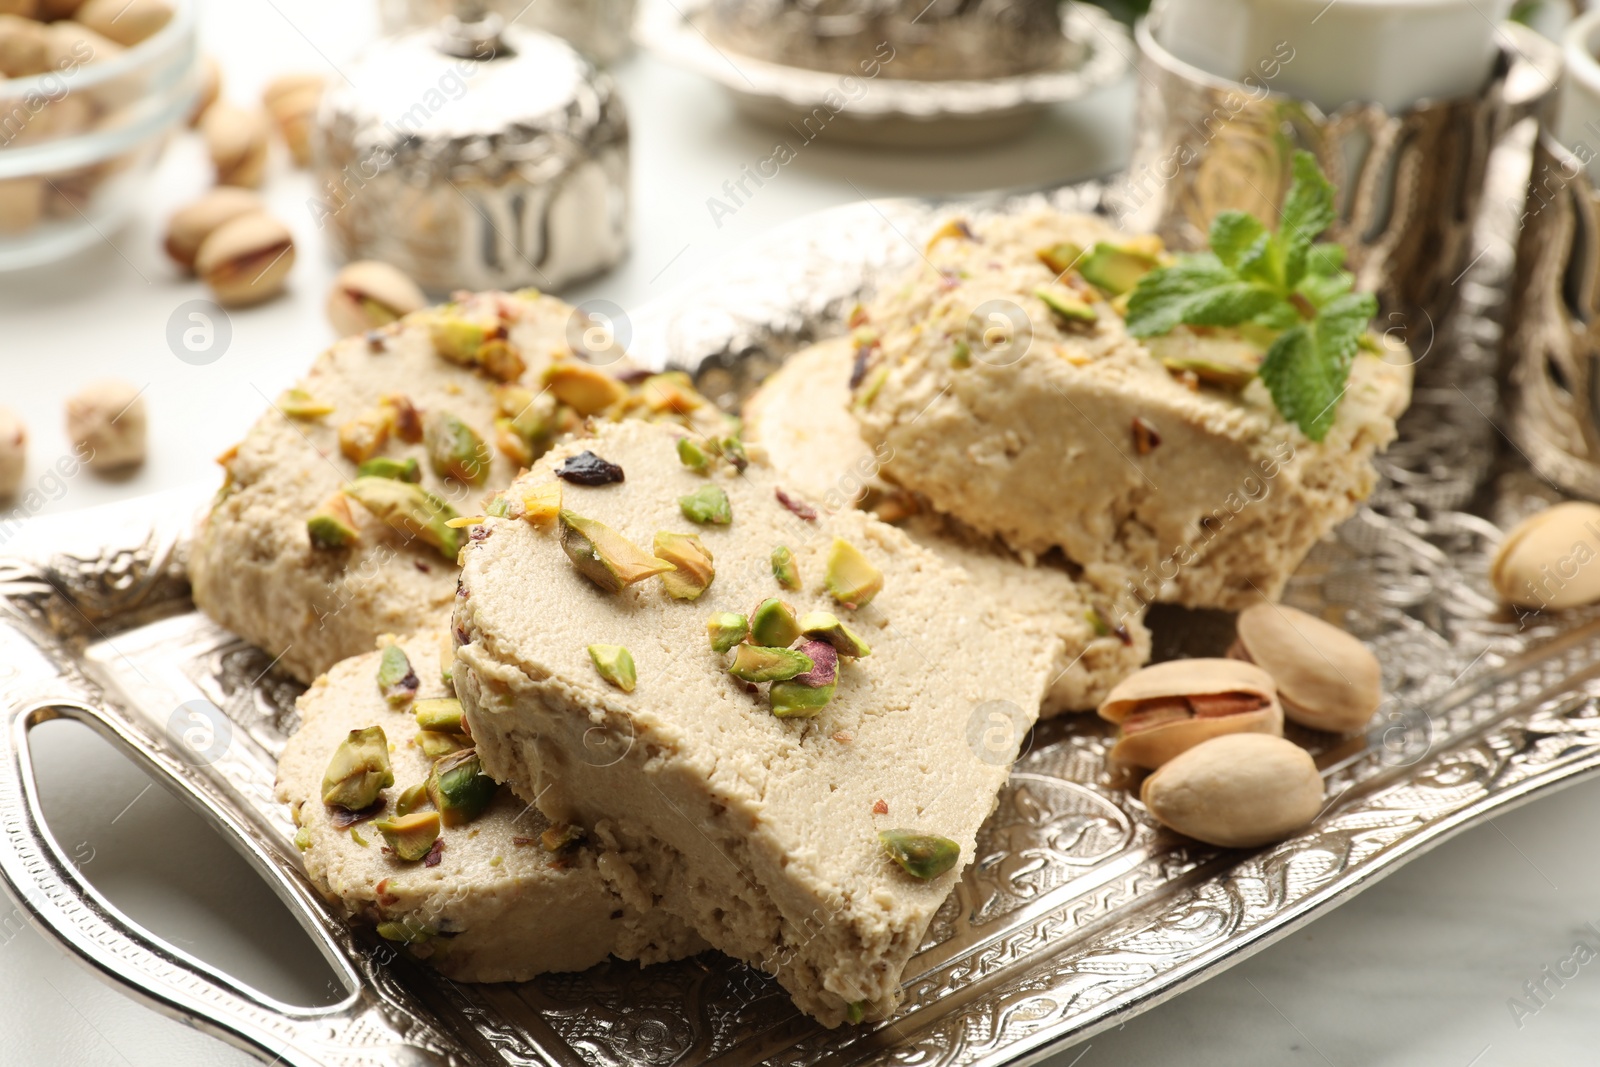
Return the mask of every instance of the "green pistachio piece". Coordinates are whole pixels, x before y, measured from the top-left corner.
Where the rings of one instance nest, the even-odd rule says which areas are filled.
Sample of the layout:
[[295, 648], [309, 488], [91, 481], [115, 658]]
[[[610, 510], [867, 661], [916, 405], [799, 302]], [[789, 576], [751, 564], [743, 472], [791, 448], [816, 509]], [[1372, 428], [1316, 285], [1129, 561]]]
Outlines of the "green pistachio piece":
[[483, 812], [493, 800], [499, 788], [498, 783], [483, 773], [480, 761], [475, 749], [467, 749], [441, 758], [435, 762], [427, 781], [427, 791], [445, 826], [452, 827], [471, 821]]
[[387, 478], [410, 483], [418, 483], [421, 479], [420, 465], [415, 458], [409, 457], [402, 461], [389, 457], [375, 457], [361, 463], [358, 467], [358, 476], [366, 476]]
[[405, 652], [399, 645], [392, 644], [385, 647], [381, 656], [377, 677], [379, 689], [391, 707], [398, 708], [412, 701], [420, 684]]
[[847, 1021], [852, 1024], [859, 1024], [864, 1020], [867, 1001], [863, 1000], [858, 1000], [850, 1003], [847, 1007]]
[[871, 654], [870, 647], [853, 631], [831, 613], [818, 611], [808, 613], [799, 620], [800, 630], [805, 637], [823, 641], [833, 646], [840, 655], [852, 658], [863, 658]]
[[390, 764], [387, 739], [381, 727], [371, 726], [351, 731], [334, 752], [326, 771], [322, 785], [322, 796], [324, 803], [356, 811], [369, 807], [377, 800], [381, 790], [393, 785], [394, 779]]
[[883, 589], [883, 573], [869, 561], [862, 552], [849, 542], [837, 537], [832, 542], [827, 560], [824, 584], [830, 594], [840, 603], [852, 609], [867, 605]]
[[312, 845], [311, 834], [309, 828], [303, 827], [297, 830], [294, 838], [294, 842], [298, 850], [303, 852], [308, 850]]
[[584, 839], [585, 833], [582, 827], [569, 823], [554, 823], [540, 835], [540, 847], [551, 853], [558, 853], [573, 848]]
[[730, 434], [713, 440], [712, 444], [716, 453], [738, 471], [743, 472], [749, 464], [748, 454], [738, 434]]
[[818, 687], [807, 686], [793, 680], [773, 682], [769, 692], [770, 710], [776, 718], [807, 718], [815, 716], [832, 700], [836, 691], [836, 683]]
[[906, 829], [891, 829], [879, 833], [879, 839], [886, 853], [910, 875], [925, 880], [934, 878], [952, 869], [959, 859], [960, 848], [957, 843], [947, 838]]
[[720, 612], [711, 616], [706, 626], [712, 650], [719, 653], [725, 653], [744, 640], [749, 630], [748, 621], [744, 615], [728, 612]]
[[679, 497], [678, 501], [683, 515], [695, 523], [725, 525], [731, 522], [731, 505], [724, 490], [718, 485], [705, 485], [689, 494]]
[[335, 410], [334, 406], [318, 399], [308, 392], [298, 388], [290, 388], [280, 395], [276, 406], [287, 417], [300, 420], [313, 420], [322, 418]]
[[886, 364], [881, 364], [872, 370], [857, 391], [853, 403], [856, 408], [864, 410], [872, 405], [890, 373], [890, 367]]
[[589, 364], [574, 360], [563, 360], [550, 365], [544, 375], [544, 383], [552, 395], [584, 416], [595, 415], [626, 398], [628, 391], [626, 386], [616, 378], [602, 370]]
[[615, 645], [595, 644], [587, 647], [587, 651], [601, 677], [624, 692], [631, 692], [635, 689], [637, 678], [635, 665], [630, 652], [625, 646]]
[[1149, 254], [1099, 241], [1078, 266], [1079, 272], [1085, 280], [1112, 295], [1119, 295], [1135, 288], [1142, 277], [1159, 266], [1159, 261]]
[[480, 322], [472, 321], [455, 314], [448, 308], [443, 308], [430, 321], [430, 336], [437, 354], [451, 362], [468, 366], [476, 364], [483, 345], [490, 335], [491, 328]]
[[428, 698], [416, 702], [414, 709], [415, 720], [422, 730], [451, 733], [466, 733], [466, 728], [464, 722], [461, 701], [456, 698]]
[[448, 560], [455, 562], [460, 546], [461, 532], [445, 524], [458, 516], [451, 506], [419, 486], [387, 478], [368, 476], [359, 477], [344, 487], [343, 492], [376, 516], [400, 531], [416, 537], [436, 549]]
[[660, 577], [665, 590], [672, 598], [692, 601], [702, 595], [713, 581], [715, 574], [712, 555], [696, 535], [659, 532], [654, 537], [652, 549], [656, 557], [672, 564], [677, 569], [661, 573]]
[[673, 564], [651, 555], [602, 522], [580, 516], [568, 509], [561, 509], [558, 514], [562, 535], [562, 547], [579, 571], [604, 590], [617, 593], [627, 586], [673, 569]]
[[1094, 323], [1099, 316], [1092, 306], [1060, 287], [1037, 287], [1033, 293], [1060, 319], [1069, 323]]
[[766, 647], [752, 644], [740, 644], [728, 673], [747, 682], [786, 681], [813, 669], [815, 664], [811, 658], [800, 652], [785, 648]]
[[451, 477], [472, 486], [479, 486], [487, 480], [491, 470], [492, 458], [489, 448], [478, 434], [460, 418], [448, 412], [432, 412], [426, 420], [424, 427], [424, 444], [433, 473], [442, 478]]
[[799, 575], [796, 561], [792, 552], [788, 547], [780, 545], [771, 552], [770, 561], [773, 576], [781, 588], [792, 591], [800, 589], [802, 584]]
[[368, 847], [369, 843], [353, 825], [348, 831], [353, 842], [363, 848]]
[[382, 835], [386, 843], [398, 858], [405, 861], [418, 861], [427, 856], [440, 832], [441, 823], [439, 812], [418, 812], [376, 821], [373, 825]]
[[396, 814], [400, 816], [406, 816], [419, 809], [427, 800], [426, 783], [419, 783], [405, 789], [396, 800]]
[[777, 648], [788, 648], [800, 635], [801, 631], [793, 609], [786, 602], [774, 598], [762, 601], [750, 618], [750, 639], [756, 645]]
[[1079, 265], [1084, 253], [1082, 247], [1070, 242], [1062, 242], [1045, 249], [1039, 250], [1036, 254], [1039, 259], [1059, 277]]
[[971, 366], [971, 353], [969, 343], [963, 339], [958, 339], [955, 343], [950, 358], [950, 365], [960, 370]]
[[379, 936], [387, 940], [408, 944], [422, 944], [437, 936], [436, 928], [412, 918], [399, 921], [388, 921], [377, 923], [376, 930]]
[[427, 758], [435, 760], [462, 750], [467, 747], [465, 736], [461, 734], [441, 731], [420, 730], [416, 735], [415, 739], [419, 747]]
[[676, 448], [678, 457], [683, 466], [700, 473], [706, 472], [709, 468], [712, 458], [710, 454], [692, 439], [687, 437], [679, 439]]
[[337, 549], [346, 547], [354, 543], [358, 538], [358, 534], [354, 527], [344, 518], [325, 510], [314, 513], [307, 520], [307, 534], [314, 547], [325, 549]]

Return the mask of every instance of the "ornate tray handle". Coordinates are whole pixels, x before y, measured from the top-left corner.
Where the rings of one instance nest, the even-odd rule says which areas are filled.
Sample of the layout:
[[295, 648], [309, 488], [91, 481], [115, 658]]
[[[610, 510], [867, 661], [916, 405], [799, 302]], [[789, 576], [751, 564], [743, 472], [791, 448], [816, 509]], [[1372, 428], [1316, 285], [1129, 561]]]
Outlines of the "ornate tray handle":
[[[444, 1067], [465, 1061], [416, 1016], [402, 1012], [359, 974], [308, 887], [292, 875], [267, 838], [241, 818], [192, 768], [177, 760], [120, 715], [96, 707], [19, 628], [0, 621], [0, 809], [8, 813], [0, 840], [0, 874], [11, 896], [36, 924], [104, 979], [120, 984], [149, 1006], [273, 1062], [294, 1066]], [[128, 918], [82, 877], [43, 819], [28, 736], [40, 722], [70, 719], [94, 730], [213, 825], [270, 886], [310, 936], [348, 994], [333, 1005], [297, 1008], [278, 1002], [159, 939]]]

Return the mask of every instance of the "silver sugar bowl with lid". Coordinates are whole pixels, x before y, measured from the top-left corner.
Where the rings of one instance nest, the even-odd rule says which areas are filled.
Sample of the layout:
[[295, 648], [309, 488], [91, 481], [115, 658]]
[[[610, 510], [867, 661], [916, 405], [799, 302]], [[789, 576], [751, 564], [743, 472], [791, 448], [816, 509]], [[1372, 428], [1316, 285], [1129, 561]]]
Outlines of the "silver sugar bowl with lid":
[[552, 291], [612, 267], [626, 255], [628, 241], [628, 123], [611, 78], [560, 38], [510, 25], [478, 3], [461, 3], [437, 25], [382, 39], [361, 53], [325, 95], [319, 111], [314, 163], [317, 186], [309, 209], [337, 255], [345, 259], [375, 259], [394, 264], [431, 292], [532, 287]]

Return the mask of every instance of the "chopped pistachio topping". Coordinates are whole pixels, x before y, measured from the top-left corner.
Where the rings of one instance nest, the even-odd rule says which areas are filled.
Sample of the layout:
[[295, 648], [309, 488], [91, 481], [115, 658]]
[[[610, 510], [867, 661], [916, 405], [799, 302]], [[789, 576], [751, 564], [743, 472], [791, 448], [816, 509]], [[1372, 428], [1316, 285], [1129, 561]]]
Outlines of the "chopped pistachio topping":
[[702, 595], [713, 581], [715, 574], [712, 555], [697, 535], [659, 532], [655, 535], [652, 548], [656, 557], [672, 564], [677, 569], [661, 573], [660, 577], [665, 590], [672, 598], [692, 601]]
[[389, 759], [387, 738], [381, 727], [372, 726], [351, 731], [334, 752], [326, 771], [322, 785], [322, 796], [324, 803], [343, 807], [352, 811], [359, 811], [373, 805], [383, 789], [392, 785], [394, 781]]
[[1097, 312], [1090, 304], [1072, 294], [1069, 290], [1059, 286], [1042, 286], [1034, 289], [1034, 295], [1040, 299], [1057, 318], [1069, 323], [1092, 323], [1098, 320]]
[[710, 466], [712, 457], [708, 452], [692, 439], [685, 437], [678, 440], [676, 448], [678, 457], [683, 466], [700, 473], [706, 472]]
[[562, 547], [579, 571], [604, 590], [615, 593], [638, 581], [674, 569], [671, 563], [654, 557], [603, 523], [580, 516], [563, 508], [558, 515], [562, 532]]
[[575, 824], [562, 822], [553, 824], [540, 834], [540, 846], [547, 852], [558, 853], [574, 847], [584, 839], [585, 835], [583, 828]]
[[744, 640], [749, 630], [748, 620], [744, 615], [728, 612], [720, 612], [711, 616], [706, 626], [712, 650], [719, 653], [725, 653]]
[[498, 783], [483, 773], [480, 760], [474, 749], [466, 749], [439, 759], [432, 768], [427, 783], [427, 791], [445, 826], [450, 827], [461, 825], [474, 819], [486, 809], [498, 791]]
[[435, 760], [462, 750], [468, 746], [468, 742], [463, 734], [440, 731], [420, 730], [416, 735], [415, 739], [419, 747], [427, 758]]
[[679, 497], [680, 508], [685, 517], [696, 523], [725, 525], [730, 523], [732, 516], [730, 503], [725, 492], [720, 486], [708, 485], [699, 488], [692, 493]]
[[347, 502], [342, 494], [335, 493], [321, 504], [317, 510], [307, 519], [307, 533], [312, 544], [317, 548], [336, 549], [349, 546], [360, 538]]
[[303, 852], [309, 850], [312, 844], [311, 834], [308, 827], [302, 827], [296, 831], [294, 842], [298, 850]]
[[433, 315], [429, 324], [431, 340], [437, 353], [450, 362], [470, 366], [477, 363], [480, 350], [484, 343], [499, 327], [467, 319], [456, 312], [453, 306], [446, 306]]
[[838, 682], [839, 658], [837, 651], [830, 645], [822, 641], [806, 638], [797, 643], [796, 649], [812, 659], [814, 664], [812, 669], [794, 677], [793, 683], [812, 688], [830, 688]]
[[374, 826], [382, 835], [387, 845], [399, 859], [406, 861], [420, 861], [427, 856], [440, 832], [441, 822], [439, 812], [416, 812], [374, 822]]
[[431, 468], [437, 476], [454, 478], [471, 486], [481, 485], [488, 477], [491, 470], [492, 456], [488, 447], [475, 431], [462, 420], [449, 412], [432, 412], [424, 423], [424, 442]]
[[859, 409], [864, 409], [871, 406], [886, 381], [890, 371], [889, 365], [883, 364], [873, 369], [862, 383], [854, 399], [854, 405]]
[[801, 631], [793, 609], [786, 602], [773, 598], [762, 601], [750, 618], [750, 639], [756, 645], [779, 648], [788, 648], [800, 635]]
[[366, 476], [386, 478], [417, 484], [421, 479], [420, 465], [416, 459], [411, 457], [401, 460], [388, 457], [375, 457], [361, 463], [358, 468], [358, 476]]
[[390, 707], [399, 708], [412, 701], [419, 687], [420, 683], [404, 650], [398, 644], [390, 644], [383, 649], [377, 674], [377, 685]]
[[419, 486], [386, 478], [369, 476], [359, 477], [344, 487], [344, 493], [379, 518], [400, 531], [416, 537], [438, 550], [442, 556], [453, 562], [459, 551], [461, 534], [445, 524], [457, 514], [448, 504]]
[[831, 613], [818, 611], [808, 613], [800, 619], [799, 625], [803, 636], [829, 643], [840, 655], [852, 658], [863, 658], [871, 654], [870, 648], [863, 639]]
[[683, 371], [671, 371], [650, 376], [639, 386], [640, 394], [647, 408], [654, 413], [690, 414], [709, 403], [695, 389], [691, 378]]
[[878, 836], [886, 853], [911, 876], [925, 880], [934, 878], [952, 869], [959, 859], [960, 848], [957, 843], [947, 838], [906, 829], [893, 829], [880, 832]]
[[430, 925], [411, 918], [399, 921], [386, 921], [376, 924], [376, 932], [386, 940], [412, 945], [423, 944], [438, 935], [436, 929]]
[[413, 711], [416, 723], [422, 730], [453, 733], [467, 733], [460, 699], [451, 698], [430, 698], [416, 701]]
[[364, 848], [368, 847], [369, 843], [354, 826], [351, 826], [348, 831], [352, 840], [359, 846]]
[[405, 789], [396, 800], [396, 814], [402, 816], [408, 815], [420, 808], [423, 803], [427, 802], [426, 783], [419, 783]]
[[739, 644], [733, 661], [727, 672], [745, 681], [754, 682], [784, 681], [814, 669], [815, 663], [811, 658], [798, 651], [785, 648], [766, 647], [752, 644]]
[[791, 550], [786, 546], [781, 545], [771, 551], [770, 564], [774, 578], [781, 588], [792, 591], [800, 589], [802, 584], [798, 571], [797, 563]]
[[480, 348], [478, 354], [478, 363], [491, 376], [502, 382], [511, 382], [517, 380], [526, 371], [526, 363], [515, 345], [505, 338], [495, 338], [485, 342]]
[[1161, 265], [1155, 257], [1132, 248], [1099, 241], [1079, 265], [1079, 272], [1085, 280], [1112, 295], [1121, 295], [1132, 290], [1143, 276]]
[[867, 1003], [865, 1000], [858, 1000], [849, 1003], [847, 1007], [847, 1021], [852, 1024], [859, 1024], [864, 1020]]
[[963, 369], [971, 366], [971, 352], [969, 343], [964, 339], [957, 339], [953, 347], [950, 358], [951, 366], [958, 369]]
[[473, 515], [469, 516], [461, 516], [448, 520], [445, 524], [453, 529], [461, 529], [468, 528], [483, 523], [486, 519], [486, 515]]
[[625, 692], [631, 693], [636, 687], [637, 677], [635, 665], [631, 654], [626, 647], [618, 645], [597, 644], [587, 646], [587, 651], [597, 671], [603, 679]]
[[819, 713], [832, 699], [836, 691], [834, 684], [818, 687], [807, 686], [793, 680], [773, 682], [769, 694], [770, 710], [776, 718], [810, 718]]
[[338, 440], [341, 453], [353, 463], [360, 464], [374, 457], [386, 444], [392, 429], [392, 415], [382, 408], [373, 408], [341, 424], [338, 429]]
[[335, 411], [334, 406], [318, 399], [308, 392], [298, 388], [290, 388], [280, 395], [276, 405], [283, 414], [291, 419], [310, 420], [319, 419]]
[[521, 497], [523, 508], [522, 518], [536, 526], [545, 526], [556, 520], [561, 510], [563, 488], [559, 480], [521, 489]]
[[398, 393], [391, 393], [380, 397], [379, 405], [388, 415], [394, 435], [404, 442], [411, 444], [421, 443], [423, 436], [421, 415], [408, 396]]
[[1079, 245], [1069, 242], [1062, 242], [1045, 249], [1039, 250], [1036, 254], [1040, 261], [1055, 273], [1058, 277], [1075, 268], [1083, 257], [1084, 251]]
[[627, 387], [609, 374], [589, 364], [574, 360], [564, 360], [552, 364], [545, 373], [544, 382], [551, 394], [583, 416], [599, 414], [627, 396]]
[[830, 594], [840, 603], [853, 609], [866, 606], [883, 588], [883, 573], [870, 562], [862, 552], [849, 542], [837, 537], [832, 542], [827, 561], [824, 584]]

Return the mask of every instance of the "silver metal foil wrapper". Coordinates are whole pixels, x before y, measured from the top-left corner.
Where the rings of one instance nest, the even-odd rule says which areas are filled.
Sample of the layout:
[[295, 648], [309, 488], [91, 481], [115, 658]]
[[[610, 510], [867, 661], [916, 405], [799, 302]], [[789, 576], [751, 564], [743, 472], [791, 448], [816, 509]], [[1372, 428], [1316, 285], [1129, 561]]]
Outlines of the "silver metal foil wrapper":
[[548, 34], [504, 26], [492, 15], [474, 24], [447, 18], [436, 28], [412, 31], [377, 42], [354, 61], [347, 79], [330, 86], [319, 111], [314, 163], [319, 189], [310, 208], [338, 256], [347, 259], [375, 259], [393, 263], [431, 292], [529, 287], [552, 291], [614, 266], [628, 246], [628, 123], [612, 80], [565, 42]]
[[[609, 65], [628, 54], [632, 48], [631, 30], [636, 8], [634, 0], [499, 0], [477, 0], [481, 7], [516, 25], [553, 34], [566, 40], [596, 62]], [[380, 0], [379, 11], [384, 32], [392, 34], [433, 25], [456, 5], [451, 0]]]
[[1156, 40], [1149, 19], [1136, 29], [1141, 78], [1137, 140], [1130, 167], [1107, 199], [1111, 212], [1132, 229], [1157, 231], [1173, 248], [1203, 248], [1210, 221], [1223, 210], [1244, 210], [1264, 219], [1277, 219], [1288, 187], [1293, 150], [1308, 149], [1340, 191], [1341, 212], [1328, 237], [1344, 245], [1359, 286], [1377, 291], [1386, 321], [1415, 347], [1431, 335], [1460, 296], [1458, 281], [1476, 253], [1470, 241], [1490, 155], [1512, 127], [1549, 106], [1559, 64], [1559, 48], [1522, 26], [1503, 25], [1500, 60], [1482, 92], [1475, 97], [1422, 103], [1397, 114], [1371, 104], [1351, 104], [1328, 116], [1312, 104], [1271, 91], [1272, 79], [1293, 57], [1292, 42], [1283, 42], [1277, 54], [1260, 57], [1254, 77], [1243, 83], [1214, 77], [1173, 57]]

